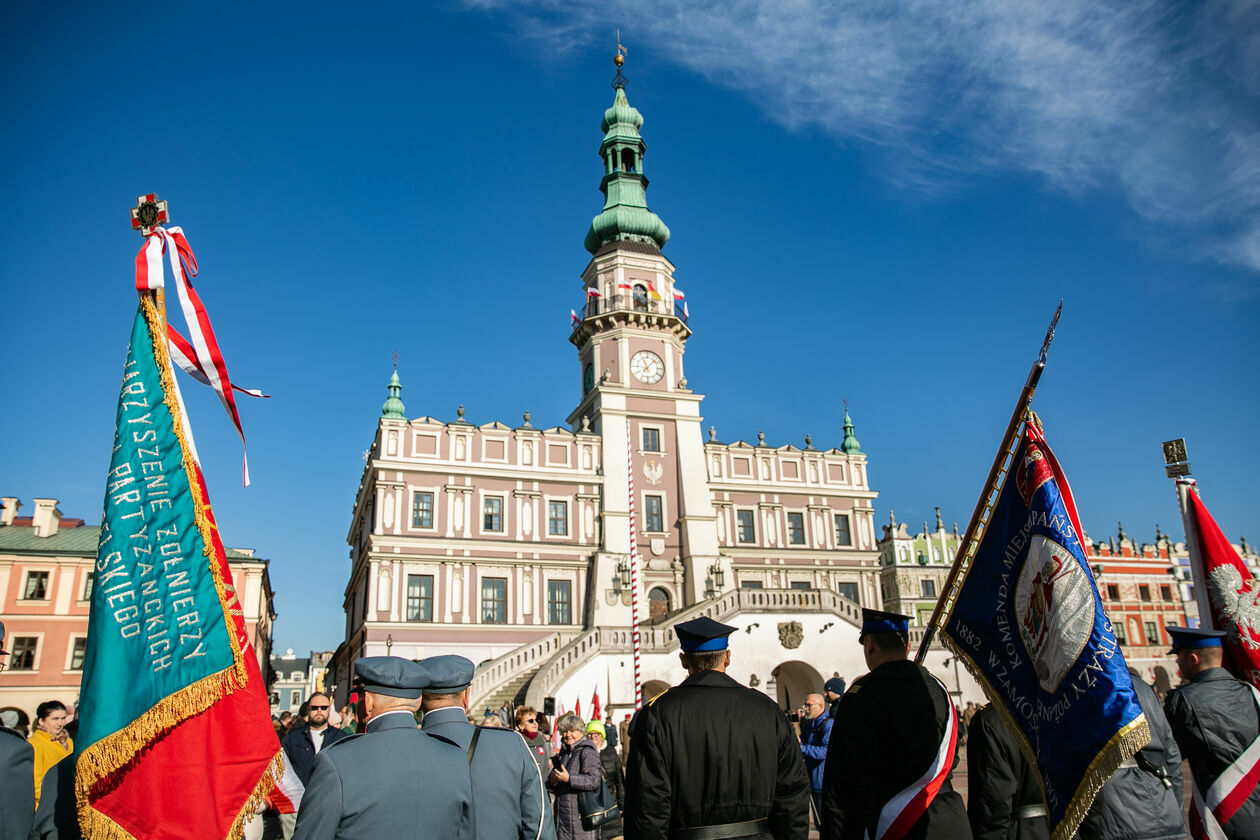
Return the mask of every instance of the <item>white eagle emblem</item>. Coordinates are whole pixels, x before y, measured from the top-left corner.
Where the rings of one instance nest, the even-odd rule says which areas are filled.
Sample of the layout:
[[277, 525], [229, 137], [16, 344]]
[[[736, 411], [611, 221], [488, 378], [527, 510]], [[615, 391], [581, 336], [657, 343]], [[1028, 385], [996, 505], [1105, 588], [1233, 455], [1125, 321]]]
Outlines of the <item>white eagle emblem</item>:
[[1208, 593], [1213, 609], [1219, 613], [1222, 623], [1226, 625], [1231, 639], [1237, 639], [1250, 649], [1260, 649], [1260, 642], [1256, 637], [1260, 632], [1260, 591], [1254, 578], [1244, 582], [1240, 570], [1231, 564], [1222, 564], [1210, 572], [1208, 583]]
[[1033, 664], [1042, 689], [1053, 694], [1079, 658], [1093, 631], [1095, 603], [1092, 587], [1081, 566], [1067, 549], [1046, 537], [1038, 535], [1032, 539], [1016, 585], [1015, 596], [1019, 632]]
[[649, 460], [644, 463], [643, 472], [645, 478], [649, 484], [654, 486], [659, 484], [663, 475], [663, 467], [657, 460]]

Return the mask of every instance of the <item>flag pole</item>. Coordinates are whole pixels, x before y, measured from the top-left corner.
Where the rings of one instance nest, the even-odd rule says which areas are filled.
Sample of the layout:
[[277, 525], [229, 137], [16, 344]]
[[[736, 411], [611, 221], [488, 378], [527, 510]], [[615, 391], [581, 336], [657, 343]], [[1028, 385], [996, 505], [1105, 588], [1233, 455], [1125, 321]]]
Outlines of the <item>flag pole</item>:
[[1019, 427], [1026, 417], [1041, 375], [1044, 369], [1047, 355], [1062, 309], [1062, 298], [1048, 327], [1038, 358], [1034, 361], [1009, 422], [1002, 442], [984, 485], [984, 491], [978, 500], [963, 538], [959, 544], [954, 562], [947, 577], [915, 657], [916, 663], [922, 663], [933, 641], [941, 615], [946, 605], [954, 603], [961, 585], [960, 575], [969, 567], [1001, 490], [1017, 444]]
[[1215, 621], [1209, 598], [1203, 560], [1200, 546], [1197, 522], [1190, 509], [1189, 494], [1197, 491], [1195, 479], [1179, 476], [1175, 481], [1175, 489], [1183, 525], [1190, 564], [1191, 577], [1194, 588], [1195, 599], [1199, 614], [1199, 627], [1203, 629], [1219, 629]]

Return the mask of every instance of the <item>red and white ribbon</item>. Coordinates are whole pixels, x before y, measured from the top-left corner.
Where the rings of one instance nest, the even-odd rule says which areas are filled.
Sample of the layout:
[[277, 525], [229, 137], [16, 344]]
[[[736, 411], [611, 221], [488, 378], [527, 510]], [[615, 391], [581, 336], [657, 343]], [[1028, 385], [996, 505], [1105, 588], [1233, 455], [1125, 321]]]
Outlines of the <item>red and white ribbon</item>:
[[634, 674], [635, 708], [642, 708], [641, 646], [639, 600], [640, 576], [637, 537], [633, 454], [634, 433], [631, 419], [627, 416], [627, 471], [629, 542], [630, 553], [633, 661]]
[[944, 783], [952, 768], [957, 742], [957, 714], [947, 689], [939, 679], [933, 677], [944, 692], [948, 707], [946, 728], [933, 763], [921, 777], [886, 803], [879, 813], [874, 836], [866, 832], [866, 840], [901, 840], [924, 814]]
[[[214, 389], [232, 420], [245, 447], [245, 437], [233, 393], [234, 389], [251, 396], [267, 397], [259, 391], [232, 386], [225, 363], [206, 310], [188, 278], [198, 274], [196, 258], [180, 227], [155, 227], [136, 256], [136, 286], [139, 291], [156, 290], [165, 286], [163, 256], [167, 257], [191, 340], [185, 340], [171, 325], [167, 325], [168, 342], [173, 360], [196, 380]], [[243, 452], [243, 484], [249, 486], [247, 454]]]
[[[1249, 798], [1260, 781], [1260, 737], [1257, 737], [1230, 766], [1226, 768], [1208, 790], [1206, 796], [1202, 794], [1197, 781], [1192, 785], [1191, 832], [1195, 840], [1228, 840], [1223, 827]], [[1260, 706], [1260, 690], [1248, 684], [1258, 706]]]
[[295, 814], [299, 811], [304, 792], [304, 786], [294, 769], [286, 753], [282, 748], [279, 752], [282, 759], [283, 770], [276, 782], [270, 797], [270, 803], [279, 813], [288, 814]]

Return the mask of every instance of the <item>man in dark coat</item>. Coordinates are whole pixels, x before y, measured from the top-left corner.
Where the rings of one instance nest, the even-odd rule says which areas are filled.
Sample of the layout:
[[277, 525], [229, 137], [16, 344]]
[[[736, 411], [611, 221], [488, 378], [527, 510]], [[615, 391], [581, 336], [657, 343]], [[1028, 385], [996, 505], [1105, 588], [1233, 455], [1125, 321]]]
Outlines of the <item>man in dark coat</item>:
[[846, 690], [846, 683], [843, 677], [835, 676], [826, 681], [824, 685], [824, 696], [828, 704], [828, 712], [830, 719], [834, 721], [838, 714], [839, 705]]
[[[825, 840], [862, 840], [866, 832], [878, 837], [877, 827], [889, 823], [896, 817], [894, 797], [911, 787], [949, 751], [951, 733], [956, 735], [955, 710], [943, 685], [924, 668], [908, 659], [908, 616], [864, 609], [860, 640], [870, 672], [853, 683], [846, 692], [833, 726], [824, 775], [821, 837]], [[908, 840], [970, 840], [971, 833], [963, 801], [948, 781], [958, 757], [955, 751], [952, 762], [937, 769], [943, 775], [935, 796], [930, 797], [925, 811], [911, 802], [901, 814], [905, 820], [917, 814], [904, 836]]]
[[[1195, 787], [1205, 798], [1216, 780], [1260, 737], [1260, 720], [1255, 691], [1250, 685], [1234, 678], [1223, 667], [1222, 632], [1168, 626], [1167, 630], [1172, 638], [1174, 654], [1181, 674], [1190, 683], [1168, 693], [1165, 703], [1166, 716], [1183, 757], [1189, 762]], [[1238, 792], [1247, 796], [1234, 813], [1221, 820], [1210, 815], [1203, 818], [1223, 823], [1224, 835], [1231, 840], [1260, 838], [1260, 790], [1255, 783], [1243, 781], [1243, 789]]]
[[1133, 676], [1133, 686], [1151, 733], [1151, 742], [1135, 756], [1121, 765], [1098, 793], [1089, 812], [1077, 831], [1078, 840], [1179, 840], [1187, 835], [1181, 802], [1183, 787], [1181, 756], [1155, 691], [1138, 677]]
[[634, 720], [628, 762], [625, 818], [626, 840], [712, 840], [716, 838], [773, 838], [777, 840], [805, 840], [808, 831], [809, 784], [798, 742], [782, 710], [773, 700], [736, 682], [725, 673], [731, 658], [727, 637], [737, 629], [705, 617], [674, 625], [681, 650], [680, 661], [690, 676], [642, 708]]
[[[22, 734], [5, 726], [0, 726], [0, 777], [5, 781], [0, 787], [0, 840], [26, 840], [30, 832], [35, 810], [35, 800], [33, 766], [33, 748]], [[4, 625], [0, 622], [0, 670], [2, 670], [9, 652], [3, 649], [4, 635]]]
[[968, 816], [975, 840], [1049, 840], [1050, 834], [1047, 810], [1035, 769], [1030, 765], [994, 706], [990, 703], [972, 715], [967, 751], [968, 763]]
[[281, 743], [292, 767], [304, 786], [308, 783], [315, 758], [322, 749], [333, 744], [346, 737], [347, 733], [338, 728], [329, 725], [331, 702], [327, 695], [317, 692], [311, 696], [307, 702], [308, 713], [306, 723], [293, 726], [282, 738]]

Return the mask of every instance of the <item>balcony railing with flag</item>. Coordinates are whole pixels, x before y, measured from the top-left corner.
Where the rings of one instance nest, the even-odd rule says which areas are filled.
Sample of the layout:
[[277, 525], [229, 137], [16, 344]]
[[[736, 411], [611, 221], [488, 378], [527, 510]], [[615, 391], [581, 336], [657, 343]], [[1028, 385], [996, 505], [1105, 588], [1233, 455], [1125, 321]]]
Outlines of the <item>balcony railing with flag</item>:
[[577, 310], [582, 320], [599, 315], [618, 311], [639, 312], [677, 317], [685, 324], [689, 320], [682, 300], [659, 300], [634, 294], [619, 294], [611, 296], [587, 296], [582, 307]]

